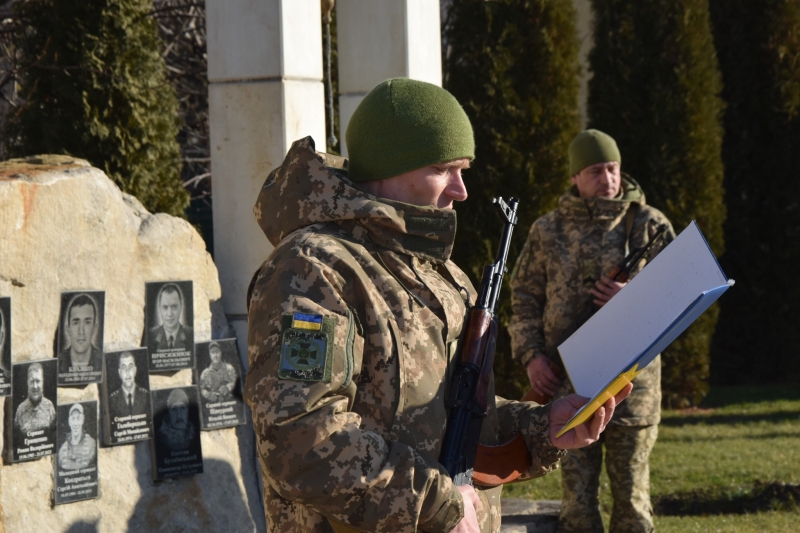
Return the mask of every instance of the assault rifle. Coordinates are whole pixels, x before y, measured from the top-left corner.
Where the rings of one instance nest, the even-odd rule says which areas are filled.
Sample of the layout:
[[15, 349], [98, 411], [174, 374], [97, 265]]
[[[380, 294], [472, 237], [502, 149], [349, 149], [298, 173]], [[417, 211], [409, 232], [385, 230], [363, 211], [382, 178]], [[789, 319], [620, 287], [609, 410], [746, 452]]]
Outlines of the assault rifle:
[[[607, 276], [614, 281], [625, 283], [629, 281], [631, 273], [641, 260], [648, 258], [653, 249], [661, 240], [670, 237], [668, 224], [662, 223], [657, 228], [656, 232], [649, 240], [646, 245], [629, 253], [622, 262], [611, 269]], [[576, 317], [549, 351], [545, 354], [549, 360], [548, 366], [558, 378], [563, 380], [565, 376], [563, 365], [556, 348], [564, 342], [600, 309], [594, 302], [594, 297], [590, 297], [582, 312]], [[549, 402], [553, 397], [544, 394], [540, 394], [531, 388], [527, 394], [523, 397], [521, 401], [533, 401], [543, 405]]]
[[[507, 204], [501, 197], [493, 200], [504, 220], [504, 227], [494, 263], [485, 267], [476, 304], [470, 309], [463, 342], [458, 357], [458, 363], [453, 375], [448, 394], [449, 415], [439, 460], [457, 485], [474, 484], [493, 486], [509, 481], [508, 476], [516, 473], [517, 478], [530, 464], [530, 457], [522, 437], [518, 435], [503, 447], [485, 447], [478, 444], [483, 420], [487, 413], [489, 391], [498, 325], [495, 313], [506, 265], [512, 232], [517, 222], [516, 212], [519, 201], [512, 197]], [[516, 453], [522, 460], [509, 460], [507, 453]]]

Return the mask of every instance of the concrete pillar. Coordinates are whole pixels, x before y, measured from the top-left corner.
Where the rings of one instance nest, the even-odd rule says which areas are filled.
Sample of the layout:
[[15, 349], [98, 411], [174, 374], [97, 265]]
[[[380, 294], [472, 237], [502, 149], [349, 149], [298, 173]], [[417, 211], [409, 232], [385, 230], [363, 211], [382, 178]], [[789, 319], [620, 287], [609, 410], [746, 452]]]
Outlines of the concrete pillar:
[[[340, 97], [339, 102], [340, 136], [344, 140], [346, 129], [353, 112], [368, 91], [385, 79], [393, 77], [409, 77], [442, 86], [440, 8], [439, 0], [336, 0], [337, 19], [339, 84]], [[346, 156], [346, 145], [342, 143], [342, 154]]]
[[325, 150], [325, 121], [320, 1], [316, 0], [206, 0], [211, 163], [213, 176], [214, 259], [218, 268], [225, 312], [238, 337], [240, 353], [247, 366], [247, 333], [246, 292], [251, 276], [273, 249], [255, 221], [252, 209], [262, 184], [271, 170], [280, 164], [292, 141], [311, 134], [321, 150]]

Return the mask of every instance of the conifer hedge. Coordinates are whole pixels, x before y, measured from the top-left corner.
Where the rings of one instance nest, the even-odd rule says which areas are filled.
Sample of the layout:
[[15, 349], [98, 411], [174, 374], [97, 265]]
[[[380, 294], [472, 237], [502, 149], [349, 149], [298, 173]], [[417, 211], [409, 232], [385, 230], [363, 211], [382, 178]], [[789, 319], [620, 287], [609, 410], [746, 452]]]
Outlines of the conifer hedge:
[[[444, 23], [443, 61], [444, 85], [465, 108], [475, 131], [476, 159], [464, 175], [470, 198], [456, 206], [459, 218], [453, 259], [478, 283], [485, 264], [492, 262], [500, 238], [501, 220], [490, 200], [496, 196], [520, 198], [519, 217], [509, 257], [509, 271], [513, 266], [534, 220], [556, 206], [557, 198], [569, 187], [567, 154], [569, 143], [579, 130], [578, 102], [578, 41], [572, 2], [501, 0], [490, 2], [479, 0], [453, 0]], [[501, 325], [494, 369], [499, 394], [512, 398], [521, 396], [529, 387], [522, 367], [511, 360], [510, 343], [506, 328], [510, 314], [510, 293], [507, 286], [501, 297], [500, 321]]]
[[710, 0], [716, 44], [725, 87], [723, 94], [727, 102], [723, 155], [726, 167], [725, 186], [729, 216], [725, 226], [727, 250], [721, 261], [727, 275], [737, 280], [736, 286], [725, 296], [712, 353], [712, 377], [714, 382], [727, 384], [783, 381], [800, 378], [800, 328], [797, 324], [800, 313], [800, 290], [797, 280], [800, 269], [800, 185], [797, 155], [800, 144], [800, 2], [781, 0]]
[[[720, 97], [722, 85], [710, 27], [708, 0], [592, 0], [595, 17], [595, 46], [589, 56], [593, 76], [589, 83], [588, 111], [590, 126], [605, 131], [617, 140], [623, 158], [623, 169], [637, 179], [645, 191], [648, 203], [662, 210], [672, 222], [677, 233], [695, 218], [715, 253], [723, 253], [723, 225], [726, 215], [722, 183], [723, 169], [721, 156], [723, 103]], [[664, 352], [662, 381], [665, 403], [676, 407], [698, 402], [708, 389], [710, 343], [718, 317], [718, 307], [712, 307]]]
[[17, 3], [16, 8], [23, 22], [23, 31], [14, 36], [24, 74], [20, 92], [25, 102], [9, 120], [4, 137], [8, 155], [15, 157], [46, 153], [61, 153], [83, 158], [106, 172], [124, 191], [134, 195], [151, 211], [183, 216], [189, 198], [180, 181], [181, 159], [177, 138], [180, 124], [175, 92], [166, 79], [155, 20], [151, 16], [152, 0], [38, 0]]

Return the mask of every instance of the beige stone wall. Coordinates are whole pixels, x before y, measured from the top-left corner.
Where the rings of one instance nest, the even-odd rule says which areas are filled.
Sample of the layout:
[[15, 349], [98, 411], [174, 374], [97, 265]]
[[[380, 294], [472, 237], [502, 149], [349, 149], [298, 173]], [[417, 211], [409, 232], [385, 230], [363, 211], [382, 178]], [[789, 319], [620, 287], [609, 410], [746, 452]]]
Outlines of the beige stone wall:
[[[14, 362], [52, 357], [62, 291], [85, 289], [106, 290], [105, 349], [110, 351], [139, 346], [144, 328], [144, 282], [171, 279], [190, 279], [194, 281], [195, 341], [200, 342], [218, 336], [228, 326], [219, 304], [221, 294], [217, 271], [201, 237], [186, 221], [165, 214], [150, 215], [135, 198], [123, 194], [102, 172], [83, 161], [61, 156], [46, 156], [0, 163], [0, 296], [12, 297], [12, 353]], [[264, 531], [251, 425], [201, 433], [205, 474], [155, 484], [152, 480], [149, 443], [100, 449], [98, 458], [100, 493], [99, 499], [52, 507], [54, 457], [18, 464], [4, 464], [0, 470], [0, 500], [5, 531]], [[99, 399], [97, 384], [78, 388], [59, 388], [58, 402]], [[190, 369], [171, 374], [151, 375], [151, 388], [192, 384]]]

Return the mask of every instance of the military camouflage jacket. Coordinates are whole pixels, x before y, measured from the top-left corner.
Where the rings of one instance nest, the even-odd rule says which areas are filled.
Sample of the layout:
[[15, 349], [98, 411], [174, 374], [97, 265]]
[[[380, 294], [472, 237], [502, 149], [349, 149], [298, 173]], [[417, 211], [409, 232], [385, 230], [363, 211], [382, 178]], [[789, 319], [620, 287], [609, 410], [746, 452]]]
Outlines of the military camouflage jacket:
[[[525, 365], [535, 354], [556, 353], [556, 345], [572, 322], [590, 299], [590, 290], [598, 279], [622, 261], [626, 252], [626, 214], [629, 209], [635, 209], [629, 247], [634, 249], [645, 245], [661, 223], [669, 223], [665, 216], [655, 208], [646, 205], [644, 194], [636, 182], [625, 176], [620, 197], [612, 199], [600, 198], [585, 200], [579, 197], [574, 186], [560, 198], [558, 208], [534, 222], [511, 277], [513, 315], [509, 329], [514, 357]], [[635, 379], [633, 392], [617, 409], [610, 423], [624, 425], [646, 425], [659, 423], [661, 395], [660, 385], [661, 361], [659, 356]], [[573, 392], [566, 379], [557, 397]], [[644, 267], [644, 260], [632, 271], [633, 276]], [[649, 258], [654, 258], [663, 246], [657, 246]], [[624, 324], [620, 324], [620, 334], [624, 334]]]
[[[254, 209], [258, 222], [276, 248], [255, 274], [249, 292], [249, 366], [244, 395], [252, 410], [263, 477], [269, 532], [331, 532], [328, 518], [367, 531], [449, 531], [462, 519], [462, 498], [437, 460], [446, 422], [445, 394], [468, 305], [476, 297], [468, 277], [449, 260], [456, 228], [456, 212], [379, 199], [355, 188], [330, 156], [315, 152], [311, 137], [295, 142], [282, 165], [268, 176]], [[522, 430], [534, 459], [528, 477], [540, 476], [556, 468], [563, 453], [548, 443], [549, 407], [498, 399], [483, 423], [482, 443], [494, 444]], [[479, 492], [486, 510], [479, 518], [485, 531], [499, 531], [499, 488]]]

